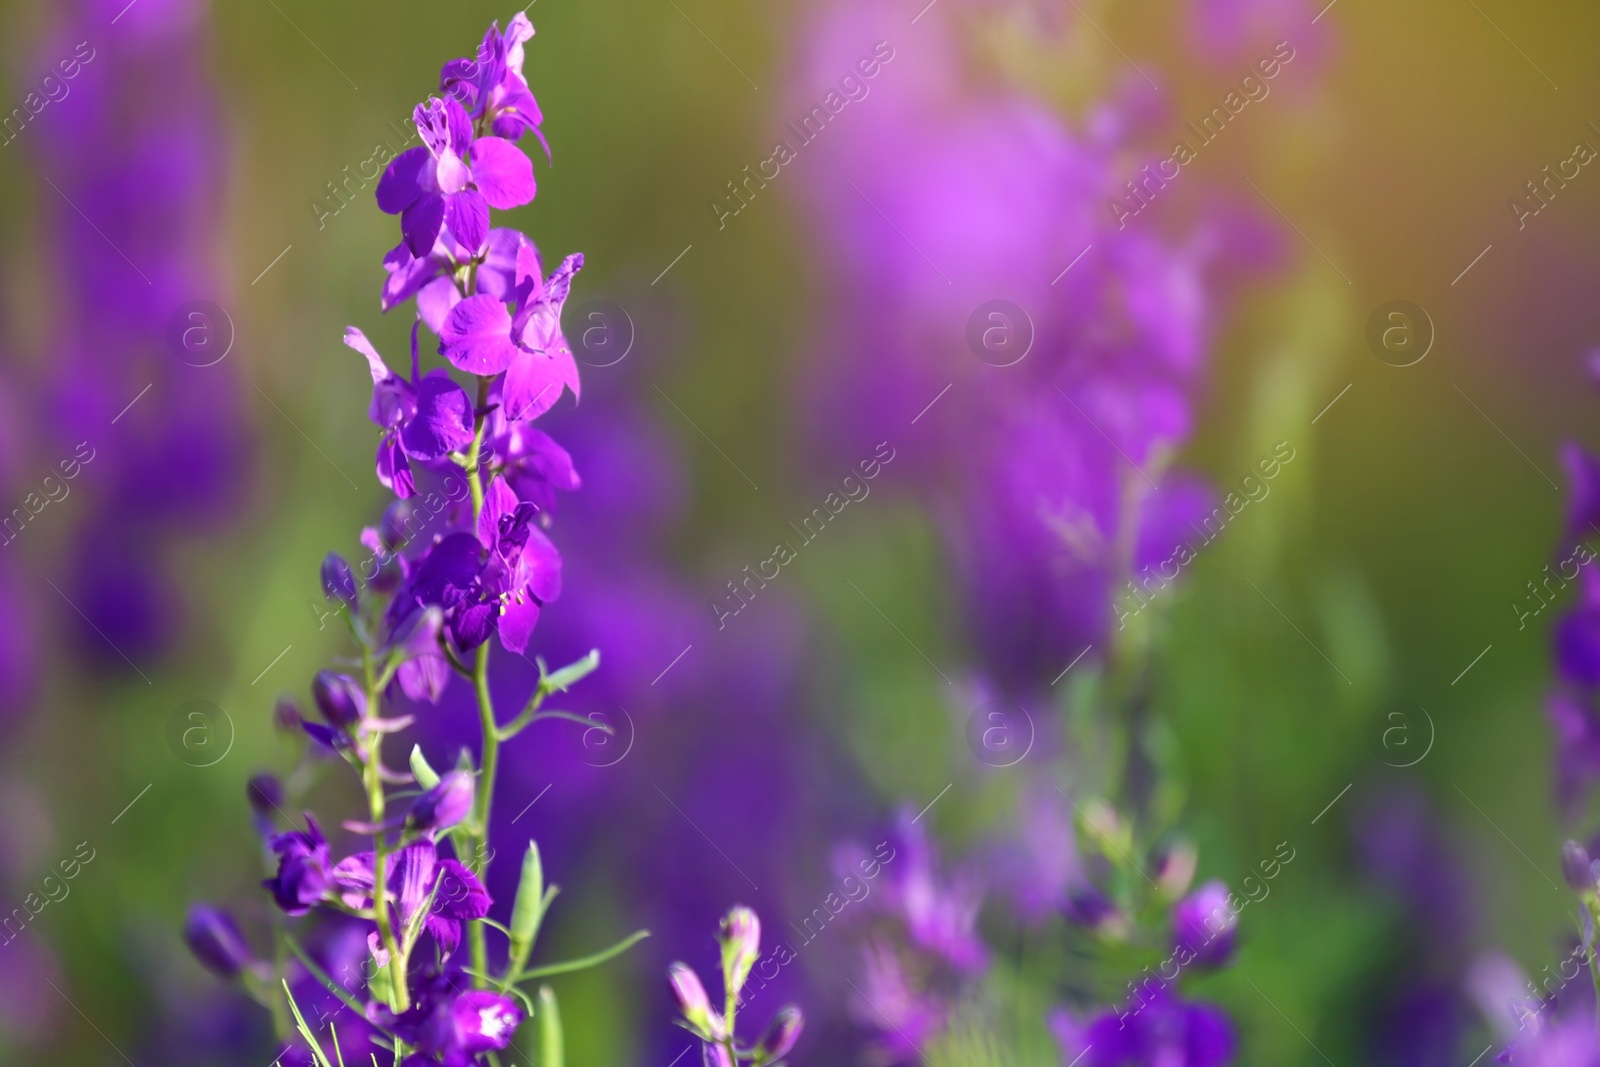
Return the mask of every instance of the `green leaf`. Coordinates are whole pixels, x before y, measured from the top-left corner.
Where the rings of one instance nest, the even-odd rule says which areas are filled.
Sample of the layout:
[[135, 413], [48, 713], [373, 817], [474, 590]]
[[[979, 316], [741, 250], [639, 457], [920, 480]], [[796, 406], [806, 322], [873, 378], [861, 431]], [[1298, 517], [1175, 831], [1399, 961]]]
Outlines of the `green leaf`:
[[516, 979], [518, 982], [586, 969], [607, 961], [619, 955], [650, 934], [649, 930], [638, 930], [613, 946], [594, 954], [574, 960], [548, 965], [521, 972]]
[[544, 677], [541, 681], [540, 688], [545, 692], [563, 692], [598, 668], [600, 660], [599, 649], [592, 649], [588, 655], [581, 659]]
[[564, 1056], [562, 1028], [555, 993], [547, 986], [541, 986], [539, 990], [538, 1035], [538, 1067], [563, 1067]]
[[522, 970], [535, 940], [544, 914], [545, 892], [541, 858], [536, 842], [531, 839], [524, 857], [510, 924], [510, 973], [515, 974]]
[[310, 1048], [319, 1067], [333, 1067], [307, 1025], [296, 1003], [286, 980], [283, 986], [290, 1007], [296, 1022], [297, 1029]]
[[440, 775], [432, 769], [422, 752], [419, 745], [414, 745], [410, 755], [410, 769], [418, 784], [425, 790], [433, 788], [439, 784]]

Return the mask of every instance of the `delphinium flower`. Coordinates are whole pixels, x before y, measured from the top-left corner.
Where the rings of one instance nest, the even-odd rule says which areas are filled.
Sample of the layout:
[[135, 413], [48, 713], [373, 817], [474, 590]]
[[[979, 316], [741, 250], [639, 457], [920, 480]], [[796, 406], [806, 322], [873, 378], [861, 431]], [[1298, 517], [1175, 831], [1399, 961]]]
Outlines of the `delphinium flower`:
[[677, 961], [669, 967], [669, 981], [682, 1013], [681, 1025], [701, 1041], [704, 1067], [735, 1067], [742, 1062], [758, 1067], [780, 1064], [798, 1042], [805, 1022], [799, 1008], [788, 1004], [777, 1011], [753, 1043], [740, 1038], [737, 1031], [737, 1012], [741, 1002], [741, 993], [760, 954], [760, 921], [751, 909], [736, 905], [723, 919], [718, 938], [724, 994], [722, 1009], [714, 1007], [699, 977], [691, 966]]
[[866, 913], [851, 918], [860, 929], [862, 971], [858, 996], [850, 1000], [850, 1012], [860, 1024], [876, 1032], [875, 1058], [891, 1063], [916, 1058], [945, 1031], [955, 1004], [982, 976], [990, 964], [990, 953], [976, 929], [984, 886], [970, 864], [943, 870], [935, 846], [910, 810], [901, 811], [887, 852], [868, 853], [856, 845], [841, 848], [835, 866], [842, 872], [853, 873], [879, 869], [875, 890], [866, 900]]
[[37, 152], [41, 215], [50, 237], [40, 267], [51, 274], [59, 313], [52, 325], [48, 378], [35, 386], [44, 401], [39, 421], [53, 454], [43, 460], [53, 468], [63, 457], [89, 458], [71, 487], [74, 531], [67, 570], [53, 580], [78, 610], [68, 613], [87, 655], [115, 670], [167, 651], [178, 632], [182, 610], [170, 555], [178, 538], [197, 535], [234, 515], [245, 494], [248, 438], [235, 362], [227, 357], [232, 335], [226, 276], [217, 259], [228, 146], [215, 112], [216, 88], [207, 69], [208, 7], [206, 0], [143, 0], [127, 10], [101, 0], [50, 5], [57, 22], [34, 54], [49, 59], [65, 90], [27, 129], [11, 152]]
[[[291, 822], [282, 813], [295, 800], [271, 779], [254, 779], [249, 794], [274, 864], [263, 886], [282, 914], [271, 965], [254, 959], [234, 921], [207, 905], [192, 911], [187, 935], [201, 961], [272, 1008], [282, 1038], [299, 1033], [288, 1054], [323, 1065], [383, 1048], [406, 1067], [474, 1064], [509, 1046], [524, 1019], [538, 1017], [543, 1062], [559, 1063], [560, 1029], [554, 994], [544, 986], [534, 999], [520, 987], [543, 976], [601, 963], [646, 935], [642, 931], [585, 960], [530, 967], [529, 958], [554, 896], [535, 843], [527, 842], [508, 923], [490, 923], [488, 835], [501, 747], [537, 722], [574, 715], [541, 707], [548, 695], [565, 691], [597, 668], [598, 652], [553, 673], [544, 667], [514, 717], [498, 714], [488, 680], [492, 644], [520, 655], [527, 650], [542, 607], [560, 593], [561, 557], [543, 529], [552, 491], [578, 484], [561, 448], [529, 424], [567, 388], [578, 391], [576, 368], [560, 327], [561, 306], [582, 257], [573, 256], [548, 280], [530, 241], [519, 234], [494, 239], [511, 249], [511, 285], [480, 292], [477, 279], [493, 277], [488, 210], [524, 204], [533, 197], [532, 164], [512, 140], [538, 119], [520, 70], [531, 25], [519, 14], [505, 33], [492, 25], [476, 61], [451, 61], [440, 80], [448, 96], [419, 104], [414, 116], [425, 145], [394, 160], [378, 189], [379, 206], [401, 217], [406, 246], [419, 255], [441, 244], [460, 257], [446, 276], [460, 298], [442, 322], [444, 360], [472, 378], [464, 388], [445, 367], [423, 371], [419, 337], [428, 315], [418, 307], [409, 376], [396, 375], [362, 331], [350, 327], [344, 341], [366, 359], [374, 389], [368, 416], [381, 428], [376, 477], [399, 498], [361, 540], [371, 556], [356, 567], [333, 554], [321, 566], [324, 593], [349, 628], [357, 654], [316, 675], [310, 687], [316, 720], [292, 711], [279, 716], [357, 774], [367, 810], [341, 822], [342, 836], [310, 812]], [[384, 742], [414, 722], [400, 702], [438, 702], [454, 673], [469, 681], [478, 705], [477, 761], [466, 752], [441, 774], [414, 745], [405, 771], [385, 758]], [[359, 975], [325, 969], [306, 945], [323, 924], [356, 928], [362, 957]], [[451, 473], [468, 487], [448, 508], [417, 481]], [[312, 1025], [305, 1012], [323, 993], [337, 1002]], [[486, 67], [491, 78], [463, 89], [462, 73]], [[437, 520], [424, 537], [416, 520], [422, 508]], [[490, 929], [506, 938], [504, 950], [489, 953]], [[367, 839], [366, 847], [348, 848], [348, 834]]]
[[[1023, 776], [1021, 822], [1045, 810], [1027, 798], [1054, 791], [1074, 811], [990, 845], [1011, 870], [1031, 877], [1026, 894], [993, 893], [985, 907], [998, 911], [1010, 895], [1033, 930], [1062, 915], [1070, 933], [1050, 949], [1072, 960], [1072, 977], [1060, 991], [1078, 1011], [1121, 1018], [1147, 1003], [1141, 1032], [1164, 1034], [1191, 1016], [1208, 1037], [1192, 1062], [1221, 1063], [1233, 1055], [1232, 1025], [1216, 1010], [1181, 1003], [1174, 983], [1229, 961], [1237, 940], [1237, 899], [1211, 882], [1184, 900], [1196, 859], [1172, 865], [1174, 829], [1153, 747], [1149, 660], [1163, 606], [1208, 537], [1197, 529], [1218, 499], [1202, 479], [1175, 470], [1174, 459], [1191, 435], [1229, 272], [1267, 258], [1276, 236], [1245, 211], [1200, 212], [1201, 222], [1114, 217], [1107, 202], [1128, 197], [1146, 144], [1157, 144], [1162, 108], [1143, 85], [1113, 84], [1068, 116], [973, 52], [969, 4], [905, 5], [903, 19], [917, 19], [916, 47], [905, 44], [899, 7], [839, 4], [813, 16], [784, 107], [803, 162], [791, 168], [827, 262], [822, 285], [833, 309], [823, 330], [827, 349], [806, 365], [816, 444], [837, 461], [890, 434], [906, 440], [899, 482], [927, 506], [956, 579], [958, 617], [982, 688], [991, 698], [1041, 709], [1070, 704], [1064, 729], [1036, 714], [1039, 737]], [[955, 1018], [945, 990], [876, 949], [867, 970], [911, 1017]], [[1142, 1000], [1120, 992], [1129, 959], [1168, 964], [1165, 977], [1127, 982], [1151, 990]], [[1121, 1048], [1134, 1064], [1183, 1063], [1155, 1038]], [[1036, 28], [1031, 5], [983, 4], [983, 19]], [[1098, 38], [1081, 20], [1057, 36], [1066, 50]], [[1203, 183], [1187, 180], [1160, 197], [1206, 201]], [[1047, 861], [1028, 855], [1045, 840], [1071, 851]], [[721, 201], [722, 212], [759, 210], [762, 200]], [[1070, 663], [1084, 687], [1057, 686]], [[823, 95], [836, 82], [849, 104]]]

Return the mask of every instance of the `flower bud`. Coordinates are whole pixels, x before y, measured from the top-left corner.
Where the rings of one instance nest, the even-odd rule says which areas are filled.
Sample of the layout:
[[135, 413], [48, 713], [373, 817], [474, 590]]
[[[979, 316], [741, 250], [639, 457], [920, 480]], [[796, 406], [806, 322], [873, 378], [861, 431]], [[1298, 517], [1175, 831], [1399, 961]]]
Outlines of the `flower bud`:
[[403, 572], [397, 556], [389, 555], [378, 561], [374, 575], [368, 584], [378, 592], [387, 594], [397, 588], [403, 576]]
[[803, 1029], [803, 1014], [797, 1006], [791, 1004], [783, 1007], [769, 1024], [757, 1043], [758, 1059], [768, 1063], [780, 1059], [792, 1050]]
[[1567, 840], [1561, 848], [1561, 864], [1563, 875], [1569, 886], [1576, 891], [1582, 892], [1594, 890], [1596, 882], [1589, 855], [1584, 846], [1574, 840]]
[[202, 904], [191, 906], [184, 930], [185, 941], [201, 964], [222, 978], [234, 978], [254, 962], [255, 958], [233, 918], [223, 910]]
[[1163, 896], [1170, 900], [1176, 900], [1185, 894], [1192, 883], [1197, 867], [1197, 850], [1191, 842], [1181, 839], [1171, 843], [1158, 853], [1152, 864], [1154, 879]]
[[337, 554], [330, 552], [324, 559], [321, 569], [321, 578], [324, 595], [331, 600], [339, 600], [354, 609], [357, 603], [357, 588], [354, 575], [347, 561]]
[[442, 776], [438, 784], [423, 794], [415, 803], [411, 812], [411, 822], [415, 828], [423, 830], [446, 830], [464, 821], [472, 809], [475, 796], [475, 779], [469, 771], [451, 771]]
[[1219, 966], [1227, 962], [1233, 952], [1238, 923], [1238, 914], [1230, 903], [1230, 894], [1224, 882], [1212, 881], [1204, 884], [1174, 907], [1172, 914], [1175, 948], [1185, 949], [1192, 955], [1192, 961], [1203, 966]]
[[379, 536], [382, 544], [391, 551], [397, 550], [410, 539], [414, 507], [406, 500], [397, 500], [389, 505], [382, 516], [379, 526]]
[[353, 724], [364, 716], [366, 709], [366, 697], [353, 678], [324, 669], [315, 676], [312, 687], [313, 698], [321, 714], [330, 725], [341, 727]]
[[259, 817], [269, 820], [280, 810], [284, 799], [283, 786], [277, 777], [266, 772], [252, 777], [246, 784], [247, 799], [252, 809]]
[[721, 1038], [721, 1024], [717, 1013], [712, 1010], [705, 989], [694, 971], [684, 963], [675, 962], [669, 966], [669, 981], [685, 1018], [697, 1033], [715, 1039]]
[[287, 696], [280, 696], [274, 708], [274, 723], [277, 729], [291, 733], [298, 733], [303, 717], [297, 703], [291, 698]]
[[531, 948], [542, 920], [545, 894], [541, 857], [536, 842], [530, 839], [528, 849], [524, 856], [509, 928], [512, 958], [517, 970], [521, 969]]
[[722, 921], [721, 930], [722, 963], [725, 986], [734, 995], [742, 988], [759, 956], [760, 922], [753, 910], [743, 906], [735, 906]]

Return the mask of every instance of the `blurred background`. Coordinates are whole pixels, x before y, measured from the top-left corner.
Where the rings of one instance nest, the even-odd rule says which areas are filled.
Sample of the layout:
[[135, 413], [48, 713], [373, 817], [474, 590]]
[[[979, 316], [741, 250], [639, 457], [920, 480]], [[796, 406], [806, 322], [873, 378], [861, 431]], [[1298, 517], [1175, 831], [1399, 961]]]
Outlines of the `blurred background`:
[[[1071, 807], [1079, 783], [1132, 797], [1147, 824], [1196, 843], [1200, 877], [1233, 883], [1285, 841], [1296, 858], [1241, 917], [1237, 961], [1184, 987], [1235, 1020], [1239, 1064], [1466, 1064], [1495, 1038], [1463, 976], [1495, 951], [1535, 974], [1567, 953], [1575, 913], [1557, 861], [1562, 839], [1591, 828], [1557, 802], [1550, 627], [1575, 593], [1543, 578], [1565, 556], [1566, 440], [1593, 443], [1597, 197], [1596, 11], [1581, 4], [1247, 0], [754, 4], [543, 0], [526, 63], [553, 161], [536, 160], [539, 199], [509, 216], [545, 256], [587, 255], [564, 320], [583, 361], [584, 393], [541, 424], [572, 452], [584, 488], [563, 498], [551, 535], [567, 557], [565, 588], [533, 639], [551, 664], [600, 647], [604, 665], [574, 706], [620, 725], [611, 739], [562, 723], [526, 735], [507, 756], [495, 836], [509, 856], [537, 836], [560, 884], [558, 957], [649, 925], [653, 939], [607, 968], [559, 980], [573, 1063], [669, 1064], [690, 1042], [669, 1027], [668, 960], [711, 966], [715, 918], [737, 900], [799, 948], [756, 1016], [797, 998], [811, 1020], [794, 1062], [1066, 1063], [1049, 1011], [1114, 1002], [1124, 981], [1079, 980], [1068, 903], [1080, 872]], [[273, 726], [279, 696], [305, 702], [310, 675], [343, 648], [317, 583], [324, 552], [352, 553], [388, 499], [372, 477], [367, 374], [340, 336], [353, 323], [402, 364], [409, 321], [379, 312], [382, 259], [399, 235], [372, 200], [380, 146], [398, 152], [438, 67], [517, 10], [482, 3], [14, 2], [0, 12], [6, 119], [0, 149], [0, 477], [7, 519], [0, 549], [0, 900], [30, 917], [0, 948], [0, 1063], [270, 1063], [264, 1018], [190, 959], [179, 935], [191, 899], [227, 900], [262, 945], [270, 913], [243, 783], [255, 771], [293, 769], [302, 745]], [[856, 854], [886, 840], [974, 902], [987, 963], [915, 1033], [863, 956], [877, 910], [814, 936], [802, 928]], [[1149, 539], [1117, 503], [1139, 478], [1175, 524], [1231, 515], [1127, 630], [1124, 584], [1090, 566], [1061, 569], [1062, 545]], [[1138, 656], [1135, 732], [1150, 781], [1106, 784], [1079, 721], [1129, 677]], [[413, 732], [445, 754], [472, 736], [467, 694], [454, 690]], [[995, 706], [1029, 744], [999, 759], [984, 730]], [[1028, 343], [986, 344], [990, 300]], [[1422, 356], [1382, 341], [1395, 300]], [[535, 674], [518, 662], [496, 679], [511, 699]], [[76, 855], [65, 895], [43, 879]], [[331, 774], [311, 794], [349, 804]]]

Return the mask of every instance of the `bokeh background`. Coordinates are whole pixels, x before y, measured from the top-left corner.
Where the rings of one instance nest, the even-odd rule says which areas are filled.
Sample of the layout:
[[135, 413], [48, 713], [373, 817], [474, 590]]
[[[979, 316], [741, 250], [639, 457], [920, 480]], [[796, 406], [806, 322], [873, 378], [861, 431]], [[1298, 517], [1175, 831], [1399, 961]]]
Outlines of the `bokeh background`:
[[[1072, 282], [982, 293], [1041, 205], [1076, 196], [1096, 227], [1115, 228], [1101, 195], [1040, 178], [976, 121], [896, 171], [892, 110], [957, 64], [969, 98], [1024, 97], [1087, 144], [1109, 100], [1126, 126], [1111, 169], [1130, 178], [1283, 39], [1297, 58], [1133, 223], [1180, 244], [1219, 219], [1230, 227], [1198, 293], [1207, 323], [1180, 465], [1224, 489], [1283, 440], [1296, 459], [1187, 572], [1154, 637], [1150, 688], [1167, 740], [1162, 772], [1175, 824], [1199, 844], [1201, 876], [1229, 879], [1287, 839], [1297, 859], [1244, 919], [1238, 964], [1196, 986], [1238, 1021], [1241, 1064], [1467, 1063], [1491, 1038], [1461, 986], [1471, 960], [1500, 949], [1533, 973], [1562, 956], [1574, 906], [1560, 882], [1548, 695], [1552, 610], [1517, 616], [1559, 540], [1569, 485], [1557, 453], [1567, 439], [1593, 442], [1600, 181], [1585, 167], [1522, 229], [1508, 203], [1598, 132], [1600, 14], [1585, 4], [1240, 0], [1142, 4], [948, 0], [841, 15], [817, 5], [542, 0], [527, 64], [554, 162], [538, 161], [539, 199], [510, 216], [553, 259], [580, 249], [589, 257], [567, 314], [599, 307], [631, 346], [616, 364], [586, 366], [584, 402], [551, 420], [585, 477], [552, 532], [568, 557], [566, 589], [534, 640], [553, 663], [600, 644], [606, 662], [584, 707], [626, 722], [627, 754], [557, 725], [508, 756], [501, 833], [546, 842], [563, 892], [556, 948], [580, 951], [634, 925], [657, 930], [641, 950], [599, 971], [560, 981], [572, 1063], [667, 1064], [687, 1042], [668, 1029], [667, 960], [710, 961], [715, 916], [743, 899], [779, 931], [828, 893], [840, 843], [877, 841], [899, 809], [918, 813], [947, 856], [972, 856], [1013, 831], [1024, 775], [986, 767], [967, 744], [983, 638], [939, 490], [968, 476], [950, 458], [985, 430], [978, 407], [903, 411], [862, 385], [898, 300], [862, 281], [884, 265], [847, 249], [904, 240], [959, 277], [932, 324], [953, 383], [987, 372], [961, 332], [980, 299], [1013, 298], [1036, 319], [1098, 311]], [[243, 782], [296, 760], [272, 710], [342, 646], [324, 617], [316, 565], [379, 515], [364, 367], [339, 341], [357, 323], [396, 359], [408, 326], [376, 300], [395, 226], [350, 173], [399, 137], [435, 70], [516, 10], [482, 3], [194, 3], [166, 24], [156, 4], [17, 2], [0, 13], [7, 110], [83, 40], [95, 53], [69, 88], [0, 147], [0, 350], [4, 356], [3, 486], [18, 505], [86, 439], [96, 458], [3, 549], [6, 718], [0, 760], [0, 890], [9, 909], [83, 841], [95, 858], [0, 956], [0, 1063], [236, 1063], [263, 1021], [192, 962], [178, 937], [189, 900], [231, 900], [255, 932], [269, 913]], [[883, 439], [896, 451], [871, 490], [719, 632], [712, 602]], [[815, 1018], [813, 1063], [867, 1043], [874, 1025], [849, 1005], [860, 952], [847, 935], [820, 940], [783, 979]], [[878, 39], [895, 49], [871, 89], [732, 218], [728, 187]], [[1374, 309], [1400, 298], [1426, 309], [1435, 341], [1413, 367], [1380, 361], [1365, 336]], [[167, 324], [188, 300], [210, 300], [231, 322], [232, 348], [211, 367], [175, 358]], [[1064, 1063], [1042, 1026], [1047, 1002], [1020, 1001], [1010, 1049], [937, 1062]], [[173, 719], [192, 700], [220, 707], [227, 754], [203, 767], [173, 746]], [[881, 225], [901, 177], [935, 190], [908, 234]], [[1425, 759], [1403, 770], [1383, 739], [1398, 705]], [[448, 700], [417, 736], [440, 747], [463, 742]], [[873, 194], [873, 215], [835, 195], [846, 179]], [[1014, 928], [990, 937], [1021, 959], [1031, 934]], [[939, 211], [1000, 211], [941, 230]], [[1046, 248], [1059, 271], [1088, 240]], [[1066, 278], [1103, 269], [1091, 250]]]

